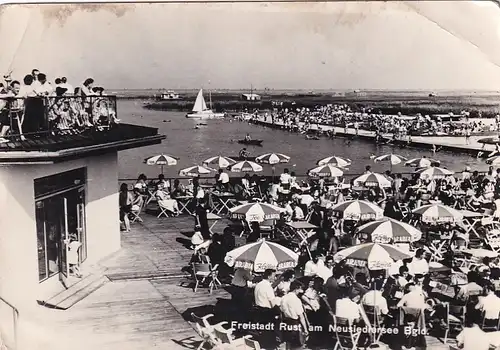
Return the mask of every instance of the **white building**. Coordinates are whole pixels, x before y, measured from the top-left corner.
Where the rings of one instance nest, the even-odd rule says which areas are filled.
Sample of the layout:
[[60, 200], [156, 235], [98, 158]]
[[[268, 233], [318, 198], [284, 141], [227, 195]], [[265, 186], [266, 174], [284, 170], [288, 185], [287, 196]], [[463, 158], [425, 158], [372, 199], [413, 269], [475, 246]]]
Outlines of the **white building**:
[[251, 94], [242, 94], [242, 99], [248, 101], [256, 101], [261, 100], [261, 96], [257, 94], [253, 93], [249, 93]]
[[69, 274], [67, 238], [74, 233], [81, 244], [79, 255], [83, 275], [92, 273], [92, 265], [120, 248], [120, 237], [118, 195], [118, 173], [117, 152], [122, 150], [161, 143], [165, 137], [158, 134], [157, 129], [124, 124], [119, 124], [100, 130], [88, 130], [77, 133], [51, 133], [45, 128], [34, 136], [26, 135], [26, 140], [22, 141], [14, 135], [7, 136], [11, 140], [0, 144], [0, 331], [5, 342], [14, 342], [16, 327], [12, 327], [11, 308], [26, 316], [41, 303], [51, 303], [51, 299], [81, 280]]

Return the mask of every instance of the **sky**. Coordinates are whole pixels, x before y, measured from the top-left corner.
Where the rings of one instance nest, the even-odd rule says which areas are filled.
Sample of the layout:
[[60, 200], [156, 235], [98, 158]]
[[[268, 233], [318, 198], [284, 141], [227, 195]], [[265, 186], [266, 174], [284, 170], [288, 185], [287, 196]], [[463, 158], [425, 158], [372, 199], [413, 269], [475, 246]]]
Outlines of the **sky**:
[[111, 89], [126, 88], [130, 89], [149, 88], [189, 89], [201, 87], [215, 89], [265, 89], [349, 89], [500, 90], [500, 8], [492, 2], [458, 2], [444, 2], [229, 3], [112, 4], [90, 5], [13, 5], [0, 7], [0, 39], [2, 50], [0, 57], [0, 71], [13, 70], [13, 76], [19, 80], [34, 67], [46, 73], [50, 79], [65, 75], [76, 86], [88, 77], [93, 77], [99, 85]]

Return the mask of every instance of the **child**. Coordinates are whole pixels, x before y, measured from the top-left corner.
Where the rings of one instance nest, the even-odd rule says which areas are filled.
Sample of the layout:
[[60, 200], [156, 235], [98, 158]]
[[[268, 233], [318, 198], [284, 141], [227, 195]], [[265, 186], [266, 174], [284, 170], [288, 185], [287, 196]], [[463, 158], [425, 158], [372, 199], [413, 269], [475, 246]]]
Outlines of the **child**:
[[68, 253], [67, 257], [70, 270], [75, 277], [81, 278], [82, 276], [80, 272], [79, 251], [82, 245], [78, 240], [76, 234], [71, 234], [68, 240], [64, 240], [68, 248]]
[[202, 234], [201, 233], [201, 227], [198, 225], [195, 226], [195, 231], [192, 237], [191, 236], [191, 240], [192, 246], [191, 244], [191, 249], [195, 249], [195, 248], [205, 242]]

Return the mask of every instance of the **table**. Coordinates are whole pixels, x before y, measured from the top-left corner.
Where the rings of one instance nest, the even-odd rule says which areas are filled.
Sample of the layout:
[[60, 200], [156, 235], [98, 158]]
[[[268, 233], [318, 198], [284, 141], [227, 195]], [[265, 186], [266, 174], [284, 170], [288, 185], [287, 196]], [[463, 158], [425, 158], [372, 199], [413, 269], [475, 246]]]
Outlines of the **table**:
[[300, 245], [306, 244], [308, 239], [315, 235], [316, 233], [315, 231], [318, 227], [306, 221], [297, 221], [293, 222], [289, 222], [285, 224], [290, 227], [295, 230], [295, 231], [300, 238], [301, 240], [299, 244]]
[[235, 195], [231, 193], [221, 193], [219, 194], [213, 193], [214, 205], [213, 211], [211, 211], [215, 214], [227, 213], [229, 210], [237, 205], [235, 202]]
[[211, 213], [207, 213], [207, 220], [210, 224], [211, 221], [212, 223], [209, 228], [210, 233], [213, 234], [214, 234], [212, 230], [213, 228], [221, 218], [221, 217], [215, 214]]
[[193, 202], [194, 198], [195, 197], [189, 196], [179, 196], [174, 199], [177, 200], [177, 201], [179, 205], [179, 210], [182, 212], [188, 213], [190, 215], [194, 215], [193, 212], [190, 211], [189, 207], [192, 202]]

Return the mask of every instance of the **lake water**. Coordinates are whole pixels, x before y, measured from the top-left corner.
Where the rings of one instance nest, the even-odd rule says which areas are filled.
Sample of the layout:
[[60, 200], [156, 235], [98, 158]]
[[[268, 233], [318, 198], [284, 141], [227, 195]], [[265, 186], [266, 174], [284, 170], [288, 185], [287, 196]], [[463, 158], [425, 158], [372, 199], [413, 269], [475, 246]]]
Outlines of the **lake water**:
[[[254, 139], [264, 139], [263, 147], [247, 147], [252, 156], [270, 152], [283, 153], [291, 157], [290, 163], [276, 167], [276, 173], [287, 167], [299, 174], [305, 174], [307, 170], [315, 166], [318, 160], [331, 155], [344, 156], [354, 161], [347, 173], [362, 173], [366, 165], [371, 165], [373, 170], [380, 172], [389, 168], [388, 164], [374, 164], [369, 155], [382, 155], [390, 152], [410, 158], [425, 156], [440, 160], [444, 166], [451, 170], [462, 171], [467, 164], [474, 169], [481, 170], [488, 169], [484, 162], [468, 155], [438, 152], [434, 157], [431, 152], [387, 146], [379, 146], [366, 141], [354, 140], [348, 145], [345, 139], [340, 138], [336, 139], [306, 140], [305, 136], [253, 125], [229, 119], [225, 120], [213, 120], [205, 121], [208, 125], [199, 129], [193, 129], [199, 121], [187, 119], [182, 112], [155, 111], [144, 109], [140, 100], [119, 100], [118, 105], [118, 117], [125, 123], [149, 126], [158, 128], [160, 133], [168, 137], [162, 144], [119, 152], [119, 178], [136, 178], [138, 174], [143, 173], [150, 177], [156, 177], [160, 172], [160, 167], [150, 166], [143, 163], [146, 157], [163, 153], [180, 158], [178, 165], [171, 167], [164, 167], [164, 175], [173, 177], [178, 176], [179, 170], [192, 165], [200, 164], [205, 159], [215, 155], [236, 156], [242, 146], [233, 140], [243, 139], [248, 132]], [[408, 172], [412, 170], [397, 164], [392, 171]], [[271, 174], [271, 168], [264, 166], [265, 174]]]

